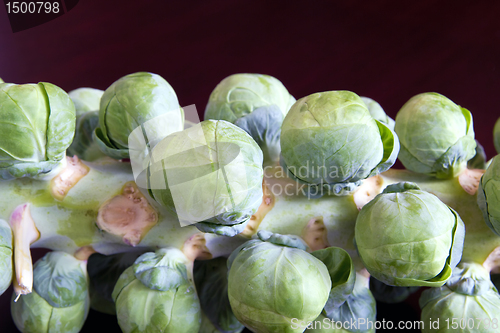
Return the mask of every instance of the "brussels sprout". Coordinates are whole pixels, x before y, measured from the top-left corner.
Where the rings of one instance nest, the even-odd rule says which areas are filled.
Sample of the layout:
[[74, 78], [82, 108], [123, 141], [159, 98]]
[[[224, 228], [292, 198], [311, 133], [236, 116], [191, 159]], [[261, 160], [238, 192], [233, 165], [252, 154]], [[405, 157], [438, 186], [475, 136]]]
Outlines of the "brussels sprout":
[[360, 96], [362, 97], [360, 97], [365, 104], [373, 118], [377, 120], [382, 123], [386, 124], [392, 131], [394, 131], [395, 123], [395, 121], [387, 115], [379, 103], [370, 98]]
[[65, 152], [73, 139], [75, 127], [75, 109], [73, 103], [67, 94], [61, 88], [49, 83], [39, 82], [41, 83], [19, 85], [4, 83], [0, 84], [0, 110], [3, 120], [0, 126], [0, 131], [2, 135], [2, 140], [0, 144], [0, 178], [7, 179], [26, 177], [49, 177], [49, 173], [65, 162]]
[[0, 78], [0, 83], [4, 83], [5, 82], [1, 79], [3, 78]]
[[457, 105], [444, 96], [436, 93], [423, 93], [413, 97], [401, 108], [396, 117], [395, 130], [399, 137], [401, 145], [399, 158], [405, 167], [414, 172], [426, 174], [441, 178], [452, 178], [461, 173], [466, 166], [468, 160], [474, 156], [476, 144], [474, 138], [473, 122], [471, 112]]
[[483, 214], [484, 219], [486, 223], [494, 233], [500, 236], [500, 155], [496, 155], [492, 160], [486, 171], [480, 180], [477, 198], [479, 207], [480, 207]]
[[499, 118], [496, 123], [494, 127], [494, 145], [496, 150], [499, 155], [500, 153], [500, 118]]
[[306, 247], [300, 239], [286, 236], [259, 231], [259, 239], [250, 240], [234, 251], [229, 258], [228, 294], [231, 307], [237, 319], [254, 332], [303, 332], [305, 327], [292, 328], [292, 318], [302, 322], [307, 322], [317, 318], [327, 301], [332, 284], [328, 270], [322, 262], [305, 251]]
[[332, 91], [313, 94], [298, 100], [292, 107], [283, 122], [281, 135], [282, 165], [292, 178], [309, 185], [311, 196], [322, 196], [323, 188], [336, 194], [344, 194], [355, 189], [361, 180], [387, 170], [392, 166], [396, 159], [399, 149], [399, 143], [397, 137], [388, 126], [374, 119], [359, 96], [349, 91]]
[[[95, 140], [104, 154], [116, 159], [129, 158], [129, 135], [142, 135], [146, 132], [145, 143], [146, 147], [140, 147], [146, 151], [143, 155], [147, 155], [147, 149], [151, 149], [157, 143], [169, 134], [183, 129], [184, 115], [173, 89], [161, 76], [151, 73], [139, 72], [122, 77], [106, 89], [100, 101], [99, 116], [99, 124], [94, 133]], [[140, 128], [138, 132], [133, 131]]]
[[194, 278], [197, 290], [199, 295], [201, 307], [204, 313], [213, 326], [222, 332], [233, 333], [237, 333], [242, 331], [244, 327], [235, 317], [230, 306], [227, 291], [227, 280], [228, 276], [227, 259], [222, 257], [216, 259], [195, 261], [194, 266]]
[[18, 329], [23, 332], [46, 333], [65, 332], [80, 332], [88, 313], [89, 305], [89, 299], [87, 285], [87, 278], [83, 262], [64, 252], [50, 252], [36, 263], [33, 271], [34, 279], [33, 283], [34, 289], [32, 293], [23, 296], [15, 303], [15, 293], [12, 298], [11, 309], [12, 317]]
[[0, 220], [0, 281], [0, 295], [2, 295], [10, 285], [12, 281], [13, 273], [13, 244], [12, 231], [8, 223], [4, 220]]
[[90, 111], [81, 114], [77, 119], [75, 133], [75, 137], [72, 143], [68, 149], [68, 155], [72, 156], [76, 155], [86, 161], [93, 161], [106, 156], [99, 148], [98, 144], [93, 140], [93, 133], [99, 123], [99, 111]]
[[371, 292], [376, 300], [383, 303], [391, 304], [403, 302], [405, 300], [413, 293], [419, 290], [420, 287], [417, 286], [413, 287], [402, 287], [390, 286], [378, 280], [372, 276], [369, 282]]
[[266, 165], [278, 162], [280, 150], [280, 130], [284, 117], [295, 100], [279, 80], [271, 76], [258, 74], [234, 74], [221, 81], [211, 94], [205, 112], [205, 119], [225, 120], [235, 124], [243, 129], [252, 136], [264, 153], [264, 162]]
[[173, 248], [165, 248], [154, 252], [149, 252], [142, 255], [135, 261], [134, 265], [128, 268], [123, 272], [115, 286], [112, 295], [115, 302], [118, 322], [123, 332], [127, 333], [132, 332], [136, 333], [145, 332], [151, 333], [158, 332], [169, 333], [198, 332], [201, 320], [201, 313], [199, 301], [194, 287], [189, 280], [186, 265], [188, 260], [180, 250]]
[[475, 153], [474, 157], [470, 159], [467, 163], [467, 168], [470, 169], [482, 169], [482, 170], [486, 169], [487, 159], [485, 151], [483, 146], [476, 140], [476, 144]]
[[230, 236], [242, 232], [251, 216], [262, 203], [262, 183], [263, 175], [261, 151], [255, 142], [245, 131], [226, 121], [206, 120], [197, 125], [170, 135], [157, 145], [152, 152], [152, 161], [149, 167], [148, 179], [152, 198], [178, 216], [182, 225], [195, 224], [200, 230]]
[[389, 285], [398, 286], [442, 286], [451, 275], [452, 270], [460, 260], [462, 253], [465, 231], [464, 224], [458, 214], [433, 195], [423, 191], [414, 183], [397, 183], [386, 187], [383, 192], [362, 208], [357, 218], [355, 228], [355, 241], [360, 257], [368, 271], [377, 279]]
[[422, 310], [421, 319], [424, 324], [422, 333], [433, 332], [479, 332], [483, 333], [498, 332], [500, 316], [500, 295], [489, 278], [489, 274], [481, 265], [473, 263], [460, 263], [453, 271], [453, 275], [445, 285], [439, 288], [433, 288], [423, 291], [419, 301]]
[[75, 106], [77, 119], [83, 114], [90, 111], [98, 111], [99, 109], [100, 100], [104, 92], [104, 91], [98, 89], [90, 88], [79, 88], [69, 92], [68, 94]]

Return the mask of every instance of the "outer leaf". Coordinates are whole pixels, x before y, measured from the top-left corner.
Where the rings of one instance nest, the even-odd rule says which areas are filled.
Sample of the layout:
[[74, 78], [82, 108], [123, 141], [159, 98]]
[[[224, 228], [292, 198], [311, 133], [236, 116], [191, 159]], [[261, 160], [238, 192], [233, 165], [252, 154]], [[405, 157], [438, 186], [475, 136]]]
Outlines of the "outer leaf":
[[98, 111], [99, 109], [100, 100], [104, 92], [100, 89], [86, 88], [79, 88], [69, 92], [68, 94], [75, 106], [76, 114], [77, 118], [81, 116], [84, 113], [91, 111]]
[[136, 278], [142, 282], [147, 287], [154, 290], [165, 291], [177, 288], [188, 281], [186, 265], [187, 263], [187, 259], [183, 253], [178, 249], [174, 248], [164, 248], [153, 252], [147, 252], [140, 256], [134, 263], [133, 268]]
[[34, 290], [53, 307], [68, 307], [84, 301], [88, 297], [87, 282], [86, 274], [82, 268], [81, 261], [64, 252], [49, 252], [34, 265], [33, 273], [34, 277]]
[[498, 154], [492, 160], [486, 171], [483, 175], [480, 182], [477, 196], [478, 204], [483, 214], [485, 222], [495, 234], [500, 235], [500, 158]]
[[395, 121], [387, 115], [379, 103], [378, 103], [371, 98], [359, 96], [363, 101], [364, 102], [373, 118], [382, 123], [386, 125], [390, 130], [394, 131]]
[[417, 287], [402, 287], [390, 286], [378, 280], [372, 276], [370, 279], [370, 290], [377, 301], [389, 304], [399, 303], [404, 301], [406, 299], [413, 293], [420, 289]]
[[52, 160], [60, 160], [64, 157], [66, 149], [68, 148], [72, 141], [74, 136], [75, 128], [76, 111], [73, 103], [65, 91], [50, 83], [42, 82], [38, 84], [43, 86], [47, 95], [49, 107], [49, 114], [46, 137], [47, 137], [46, 154], [47, 159]]
[[88, 161], [92, 161], [105, 156], [99, 148], [97, 143], [93, 140], [93, 134], [99, 123], [99, 118], [98, 111], [89, 111], [81, 114], [77, 121], [74, 140], [68, 149], [68, 155], [72, 156], [76, 155], [83, 160]]
[[269, 105], [257, 108], [251, 113], [236, 120], [235, 125], [246, 131], [257, 143], [263, 152], [264, 158], [264, 165], [268, 165], [275, 164], [279, 159], [281, 149], [280, 144], [281, 125], [283, 121], [283, 114], [279, 107], [275, 105]]
[[314, 251], [311, 254], [323, 262], [328, 269], [332, 285], [328, 300], [325, 306], [324, 310], [328, 317], [342, 305], [351, 294], [354, 287], [356, 276], [352, 260], [348, 253], [343, 249], [336, 247], [329, 247], [325, 249]]
[[120, 276], [124, 271], [127, 268], [133, 264], [139, 255], [140, 255], [145, 251], [143, 250], [139, 252], [129, 252], [106, 256], [98, 253], [95, 253], [90, 256], [87, 263], [87, 269], [89, 277], [89, 291], [91, 302], [90, 306], [95, 310], [105, 313], [115, 315], [116, 313], [115, 305], [112, 296], [113, 290]]
[[[367, 280], [364, 276], [357, 275], [355, 284], [352, 292], [341, 306], [333, 309], [329, 312], [325, 309], [328, 318], [335, 322], [339, 322], [343, 323], [346, 332], [369, 333], [375, 332], [375, 328], [368, 324], [368, 322], [376, 322], [376, 304], [375, 299], [363, 280]], [[360, 319], [364, 319], [364, 325]], [[357, 323], [357, 325], [351, 325], [351, 323]], [[349, 323], [346, 326], [345, 323]]]
[[232, 333], [240, 332], [244, 327], [235, 317], [230, 306], [227, 291], [227, 281], [228, 271], [226, 258], [220, 257], [215, 259], [209, 260], [195, 261], [194, 266], [194, 278], [200, 301], [201, 307], [204, 313], [208, 317], [210, 322], [219, 330], [223, 332]]
[[474, 157], [467, 162], [467, 168], [470, 169], [482, 169], [482, 170], [486, 169], [487, 156], [483, 147], [476, 139], [476, 146], [475, 153]]
[[128, 149], [119, 149], [111, 147], [110, 146], [107, 142], [102, 133], [101, 128], [97, 127], [94, 131], [92, 137], [94, 141], [98, 146], [101, 151], [102, 152], [106, 155], [115, 159], [123, 159], [128, 158], [130, 157]]
[[4, 220], [0, 220], [0, 281], [0, 294], [1, 296], [10, 285], [12, 281], [13, 271], [13, 245], [12, 232], [10, 227], [8, 223]]
[[494, 127], [494, 145], [496, 150], [499, 155], [500, 153], [500, 118], [499, 118], [496, 123]]
[[394, 164], [398, 156], [400, 148], [399, 140], [395, 132], [392, 130], [385, 124], [376, 120], [377, 124], [379, 128], [383, 146], [384, 152], [381, 162], [371, 171], [370, 176], [374, 176], [386, 171]]

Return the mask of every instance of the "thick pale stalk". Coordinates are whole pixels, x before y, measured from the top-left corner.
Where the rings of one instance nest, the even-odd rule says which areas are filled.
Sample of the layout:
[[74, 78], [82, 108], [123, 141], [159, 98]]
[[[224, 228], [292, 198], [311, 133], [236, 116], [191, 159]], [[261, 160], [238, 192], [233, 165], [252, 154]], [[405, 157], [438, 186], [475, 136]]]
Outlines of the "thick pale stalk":
[[[279, 166], [265, 169], [266, 194], [264, 203], [265, 213], [257, 212], [258, 217], [252, 221], [251, 231], [246, 234], [231, 238], [205, 233], [206, 246], [213, 257], [226, 256], [258, 230], [266, 230], [277, 233], [304, 236], [311, 219], [322, 219], [326, 232], [326, 238], [322, 230], [322, 243], [343, 248], [351, 255], [358, 270], [363, 268], [353, 244], [355, 223], [360, 207], [389, 184], [404, 181], [416, 182], [424, 190], [436, 195], [444, 202], [456, 210], [464, 221], [466, 226], [466, 237], [463, 260], [482, 264], [493, 250], [500, 245], [500, 239], [486, 226], [476, 202], [476, 195], [469, 194], [462, 187], [458, 178], [441, 180], [403, 170], [391, 170], [377, 177], [375, 181], [369, 180], [360, 188], [362, 192], [342, 197], [328, 196], [310, 200], [305, 197], [302, 186], [287, 178]], [[96, 226], [99, 209], [112, 198], [121, 194], [125, 184], [134, 180], [129, 164], [109, 161], [102, 161], [98, 163], [85, 163], [89, 168], [88, 174], [77, 182], [68, 192], [62, 201], [55, 200], [51, 195], [49, 181], [22, 179], [0, 182], [0, 218], [8, 218], [16, 206], [26, 203], [30, 203], [32, 217], [42, 236], [33, 246], [65, 251], [71, 253], [84, 246], [92, 246], [98, 253], [109, 254], [128, 251], [131, 247], [120, 237], [101, 230]], [[137, 246], [154, 248], [171, 246], [182, 249], [185, 241], [199, 232], [194, 226], [180, 227], [178, 219], [154, 202], [145, 191], [141, 189], [144, 197], [158, 214], [158, 223], [147, 232]]]

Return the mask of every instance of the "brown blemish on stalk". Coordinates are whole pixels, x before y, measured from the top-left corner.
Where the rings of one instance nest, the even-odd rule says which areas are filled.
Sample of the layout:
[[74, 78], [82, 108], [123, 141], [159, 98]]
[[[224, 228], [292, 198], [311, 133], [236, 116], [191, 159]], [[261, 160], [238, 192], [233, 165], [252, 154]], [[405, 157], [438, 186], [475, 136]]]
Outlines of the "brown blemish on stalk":
[[465, 191], [466, 192], [471, 195], [475, 195], [478, 189], [480, 181], [482, 176], [485, 172], [485, 170], [477, 169], [466, 169], [459, 175], [458, 180], [461, 186]]
[[50, 190], [53, 198], [59, 201], [63, 201], [68, 192], [78, 183], [80, 179], [87, 175], [90, 169], [90, 168], [81, 162], [76, 155], [72, 157], [66, 157], [67, 163], [66, 167], [55, 177], [51, 181], [50, 186]]
[[378, 175], [369, 178], [363, 181], [362, 185], [357, 189], [353, 196], [354, 201], [358, 209], [359, 210], [381, 192], [383, 181], [381, 177]]
[[240, 235], [250, 237], [256, 233], [258, 229], [260, 224], [269, 211], [271, 211], [274, 206], [275, 202], [275, 198], [273, 193], [269, 189], [265, 183], [264, 179], [262, 184], [263, 194], [263, 200], [256, 213], [252, 215], [250, 219], [247, 224], [246, 228], [244, 230]]
[[14, 240], [14, 263], [15, 275], [16, 277], [13, 282], [14, 290], [17, 296], [15, 300], [16, 302], [21, 295], [25, 295], [32, 292], [33, 284], [33, 267], [30, 249], [31, 244], [40, 238], [40, 233], [36, 227], [30, 212], [30, 204], [23, 204], [16, 207], [9, 220], [12, 229]]
[[132, 181], [126, 183], [123, 188], [121, 195], [118, 195], [105, 202], [99, 209], [97, 219], [97, 226], [102, 230], [115, 235], [122, 236], [125, 243], [132, 246], [138, 245], [147, 232], [158, 222], [158, 214], [137, 187], [137, 185]]
[[304, 228], [302, 235], [303, 240], [304, 240], [312, 251], [324, 249], [330, 246], [328, 242], [327, 235], [328, 232], [323, 220], [322, 216], [311, 218], [308, 223]]
[[212, 259], [212, 255], [209, 250], [206, 246], [206, 242], [205, 237], [203, 233], [197, 233], [189, 238], [184, 244], [182, 250], [185, 255], [189, 261], [193, 262], [195, 259], [200, 260], [207, 260]]

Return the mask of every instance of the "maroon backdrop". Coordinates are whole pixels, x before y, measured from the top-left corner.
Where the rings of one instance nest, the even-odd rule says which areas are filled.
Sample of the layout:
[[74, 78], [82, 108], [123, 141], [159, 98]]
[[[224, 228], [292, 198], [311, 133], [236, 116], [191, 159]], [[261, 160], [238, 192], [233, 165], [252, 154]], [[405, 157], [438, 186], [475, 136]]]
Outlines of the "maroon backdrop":
[[[442, 93], [473, 113], [477, 138], [484, 146], [489, 157], [495, 154], [492, 142], [492, 131], [495, 120], [500, 116], [498, 104], [500, 88], [500, 1], [316, 1], [312, 3], [285, 1], [114, 1], [80, 0], [76, 7], [64, 15], [43, 25], [12, 34], [5, 9], [0, 7], [0, 76], [7, 82], [22, 83], [48, 81], [68, 91], [80, 87], [91, 87], [104, 89], [121, 76], [138, 71], [150, 71], [161, 75], [174, 87], [182, 105], [195, 104], [202, 116], [208, 96], [217, 83], [230, 74], [241, 72], [263, 73], [278, 77], [296, 98], [320, 91], [346, 89], [377, 100], [392, 118], [409, 98], [418, 93], [429, 91]], [[0, 297], [0, 332], [16, 332], [8, 312], [10, 291]], [[114, 318], [92, 313], [84, 332], [94, 331], [106, 322], [114, 322]], [[379, 312], [388, 314], [401, 307], [381, 308]], [[413, 300], [407, 307], [414, 310], [417, 304]]]

